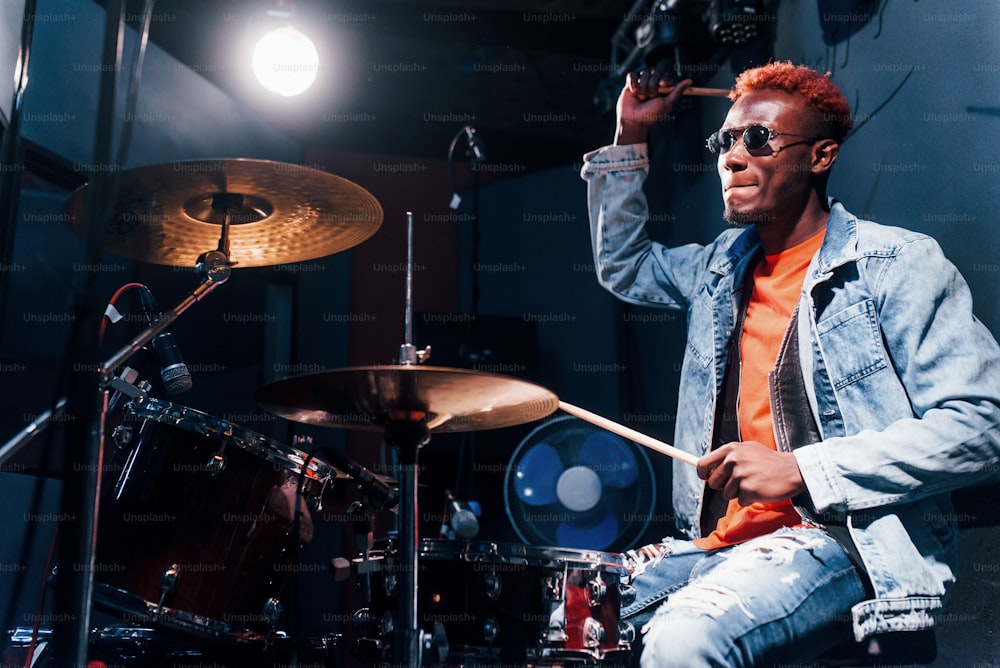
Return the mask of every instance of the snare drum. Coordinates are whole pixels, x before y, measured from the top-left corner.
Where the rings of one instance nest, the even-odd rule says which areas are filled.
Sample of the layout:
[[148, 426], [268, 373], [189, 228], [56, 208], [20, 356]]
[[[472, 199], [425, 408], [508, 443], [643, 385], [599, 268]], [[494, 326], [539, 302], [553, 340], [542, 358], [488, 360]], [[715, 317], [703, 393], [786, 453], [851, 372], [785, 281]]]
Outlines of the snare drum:
[[312, 539], [313, 523], [310, 510], [317, 508], [335, 472], [327, 463], [241, 427], [186, 407], [148, 397], [125, 404], [120, 422], [108, 434], [115, 448], [104, 467], [95, 569], [95, 603], [124, 615], [127, 621], [164, 626], [218, 638], [253, 642], [267, 639], [281, 611], [281, 597], [300, 545]]
[[[418, 625], [430, 639], [423, 652], [424, 666], [508, 666], [627, 665], [631, 657], [629, 624], [619, 625], [619, 585], [627, 574], [621, 555], [601, 552], [489, 542], [458, 542], [426, 539], [421, 541], [417, 593]], [[396, 546], [391, 542], [378, 545], [364, 564], [358, 559], [358, 572], [374, 572], [370, 584], [373, 607], [365, 614], [384, 651], [391, 651], [387, 644], [396, 626], [399, 581]], [[360, 644], [371, 648], [371, 639], [359, 638]]]

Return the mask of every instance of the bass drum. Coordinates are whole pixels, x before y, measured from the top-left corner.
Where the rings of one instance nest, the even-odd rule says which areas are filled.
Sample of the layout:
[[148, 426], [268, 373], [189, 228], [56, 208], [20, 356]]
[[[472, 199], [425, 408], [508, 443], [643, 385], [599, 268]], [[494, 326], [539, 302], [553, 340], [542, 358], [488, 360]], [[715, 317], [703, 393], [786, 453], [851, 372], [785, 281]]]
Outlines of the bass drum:
[[115, 449], [104, 469], [95, 568], [95, 604], [123, 615], [126, 622], [189, 632], [210, 638], [247, 642], [266, 641], [281, 613], [281, 598], [288, 578], [294, 570], [299, 547], [313, 538], [312, 510], [317, 508], [336, 474], [332, 467], [310, 455], [213, 416], [169, 402], [146, 398], [125, 404], [119, 423], [109, 433]]

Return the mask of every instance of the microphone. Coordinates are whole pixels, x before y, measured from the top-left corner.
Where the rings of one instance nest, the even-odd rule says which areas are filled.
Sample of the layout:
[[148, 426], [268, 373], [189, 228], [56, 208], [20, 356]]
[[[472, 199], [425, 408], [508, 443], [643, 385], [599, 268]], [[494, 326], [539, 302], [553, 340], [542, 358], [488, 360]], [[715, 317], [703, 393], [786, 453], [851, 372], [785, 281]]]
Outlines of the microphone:
[[[161, 370], [161, 378], [166, 389], [169, 394], [178, 394], [190, 389], [193, 384], [191, 373], [183, 360], [171, 334], [164, 331], [152, 338], [151, 344], [159, 359]], [[140, 300], [147, 318], [150, 323], [163, 316], [151, 292], [147, 287], [143, 286], [140, 292]]]
[[446, 490], [448, 522], [442, 526], [442, 533], [450, 539], [460, 538], [468, 540], [473, 538], [479, 533], [479, 526], [478, 517], [481, 513], [478, 503], [461, 501], [454, 496], [451, 491]]
[[466, 135], [470, 157], [473, 162], [484, 162], [485, 156], [483, 144], [476, 134], [476, 130], [470, 126], [464, 126], [463, 129]]

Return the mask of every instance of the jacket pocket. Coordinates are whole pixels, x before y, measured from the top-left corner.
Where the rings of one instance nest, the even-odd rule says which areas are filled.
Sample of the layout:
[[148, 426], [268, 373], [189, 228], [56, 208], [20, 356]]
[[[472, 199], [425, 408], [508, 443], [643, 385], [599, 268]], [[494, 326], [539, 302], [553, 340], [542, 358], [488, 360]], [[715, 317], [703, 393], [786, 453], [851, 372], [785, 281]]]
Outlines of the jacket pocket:
[[824, 317], [817, 324], [817, 330], [823, 350], [825, 362], [835, 389], [839, 390], [888, 366], [885, 350], [883, 345], [874, 303], [871, 299], [866, 299]]
[[708, 368], [714, 357], [715, 343], [714, 339], [713, 314], [710, 301], [711, 298], [706, 287], [702, 286], [698, 293], [692, 301], [688, 316], [688, 332], [686, 347], [690, 354], [684, 357], [695, 360], [702, 369]]

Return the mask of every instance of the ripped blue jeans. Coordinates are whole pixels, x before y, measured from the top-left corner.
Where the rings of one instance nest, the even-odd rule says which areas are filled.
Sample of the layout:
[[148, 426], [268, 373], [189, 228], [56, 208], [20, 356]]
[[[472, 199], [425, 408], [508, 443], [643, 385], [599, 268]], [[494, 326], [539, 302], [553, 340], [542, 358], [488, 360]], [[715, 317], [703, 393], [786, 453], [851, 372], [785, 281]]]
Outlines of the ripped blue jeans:
[[842, 548], [823, 530], [816, 528], [785, 529], [730, 547], [708, 551], [697, 548], [691, 542], [669, 538], [660, 543], [626, 553], [626, 561], [633, 570], [630, 581], [637, 593], [635, 600], [620, 611], [622, 619], [631, 622], [641, 634], [641, 664], [642, 668], [764, 666], [808, 660], [852, 637], [850, 608], [866, 596], [861, 578]]

